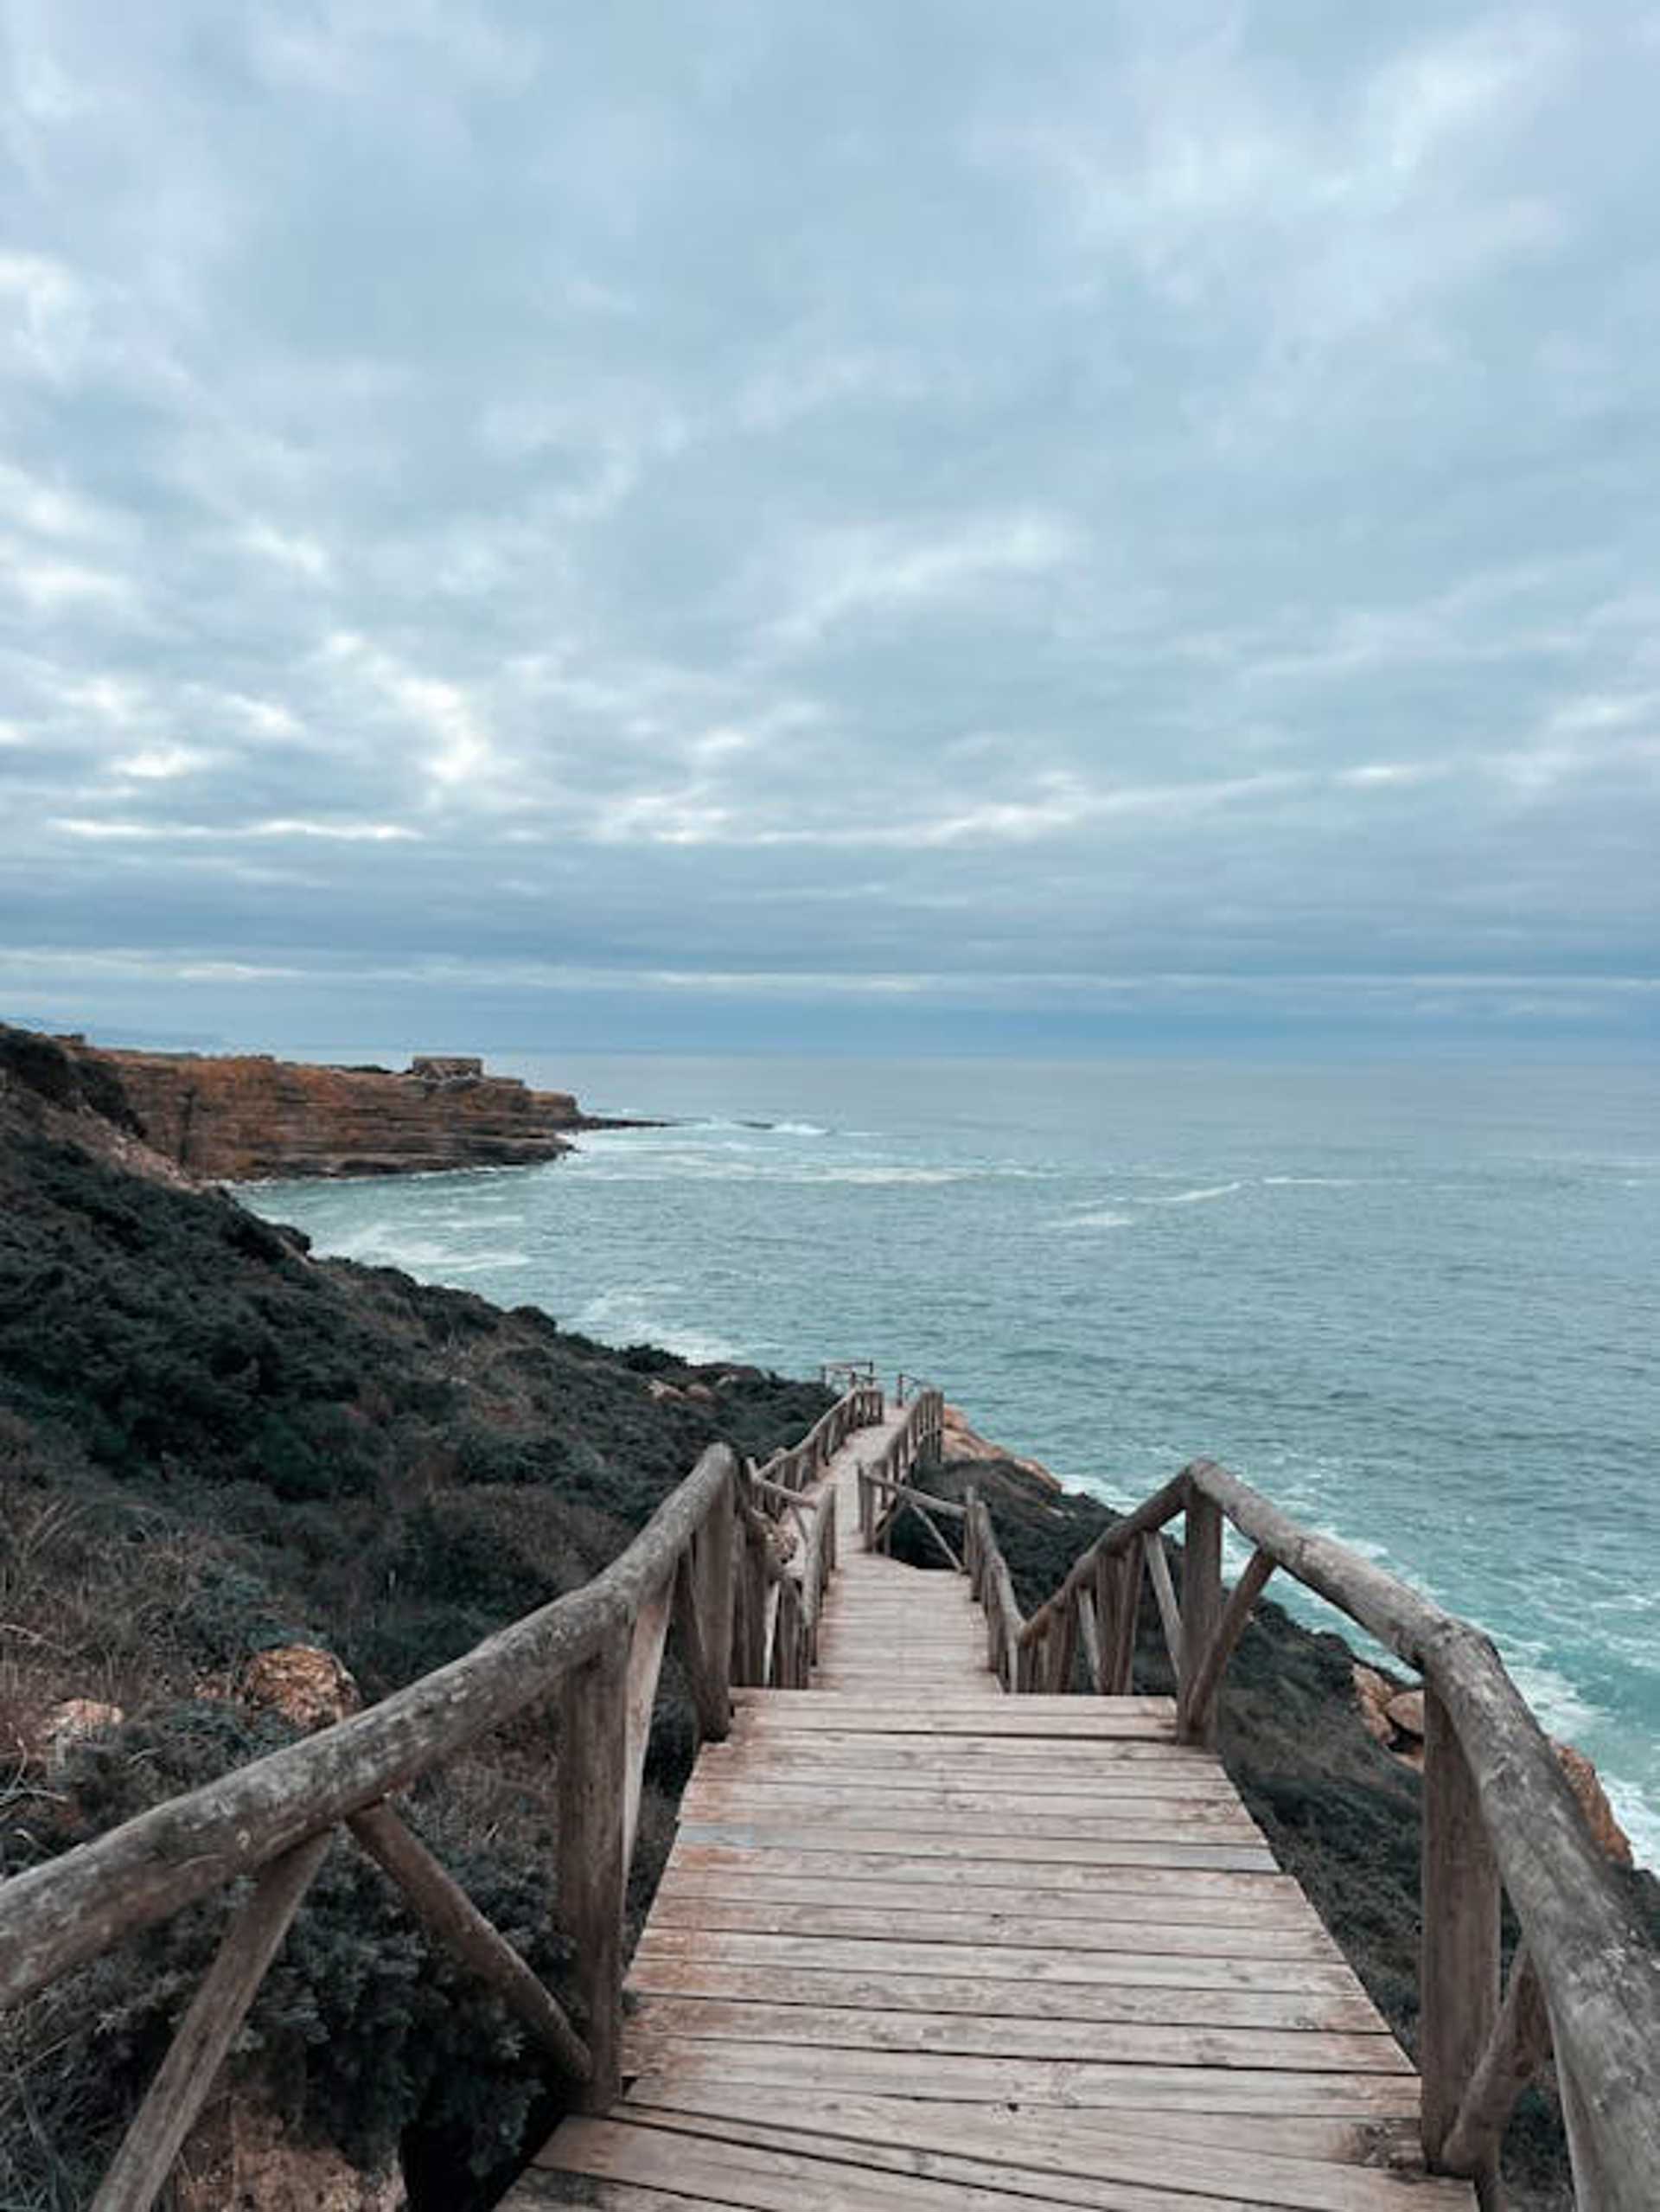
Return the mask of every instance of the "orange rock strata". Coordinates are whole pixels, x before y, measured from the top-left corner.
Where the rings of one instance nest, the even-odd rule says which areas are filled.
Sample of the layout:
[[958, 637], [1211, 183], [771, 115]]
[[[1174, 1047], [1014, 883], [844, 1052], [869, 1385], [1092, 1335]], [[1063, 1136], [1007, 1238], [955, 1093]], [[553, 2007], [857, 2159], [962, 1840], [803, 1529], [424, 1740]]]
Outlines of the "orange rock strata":
[[566, 1092], [535, 1092], [517, 1078], [487, 1075], [477, 1059], [418, 1058], [405, 1072], [286, 1063], [265, 1055], [222, 1057], [99, 1050], [65, 1039], [76, 1058], [101, 1064], [117, 1075], [150, 1148], [196, 1177], [216, 1181], [293, 1175], [359, 1176], [543, 1162], [570, 1149], [564, 1132], [585, 1126], [577, 1100]]

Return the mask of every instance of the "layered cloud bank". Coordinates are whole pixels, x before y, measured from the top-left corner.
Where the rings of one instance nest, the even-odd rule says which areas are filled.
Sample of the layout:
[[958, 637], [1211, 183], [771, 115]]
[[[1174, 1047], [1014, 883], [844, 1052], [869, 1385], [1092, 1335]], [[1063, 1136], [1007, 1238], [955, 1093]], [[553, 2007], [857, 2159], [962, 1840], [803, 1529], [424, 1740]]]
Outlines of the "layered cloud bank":
[[1643, 6], [1395, 8], [1381, 17], [1218, 4], [1137, 10], [617, 5], [158, 5], [129, 25], [88, 0], [12, 1], [0, 15], [0, 770], [6, 802], [0, 997], [14, 1013], [340, 1039], [454, 1013], [469, 1042], [821, 1033], [1048, 1039], [1331, 1031], [1655, 1039], [1660, 761], [1660, 530], [1654, 498], [1660, 247], [1650, 171], [1660, 15]]

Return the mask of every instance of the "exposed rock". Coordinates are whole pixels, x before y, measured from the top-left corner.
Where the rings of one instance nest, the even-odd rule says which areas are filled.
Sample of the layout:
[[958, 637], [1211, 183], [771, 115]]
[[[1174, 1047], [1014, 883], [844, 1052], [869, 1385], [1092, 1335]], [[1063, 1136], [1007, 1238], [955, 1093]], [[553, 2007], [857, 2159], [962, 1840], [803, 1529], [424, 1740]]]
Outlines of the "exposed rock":
[[1630, 1839], [1619, 1826], [1592, 1761], [1571, 1745], [1555, 1741], [1553, 1747], [1598, 1844], [1608, 1858], [1618, 1865], [1628, 1867], [1634, 1862]]
[[87, 1698], [75, 1697], [63, 1701], [48, 1715], [39, 1731], [40, 1746], [48, 1769], [58, 1768], [75, 1745], [91, 1737], [104, 1734], [121, 1726], [125, 1716], [119, 1705]]
[[67, 1040], [51, 1040], [76, 1067], [112, 1075], [131, 1107], [139, 1135], [150, 1148], [198, 1179], [233, 1180], [278, 1175], [353, 1176], [534, 1163], [556, 1158], [570, 1148], [565, 1134], [589, 1125], [571, 1093], [533, 1091], [518, 1078], [487, 1076], [478, 1060], [419, 1056], [406, 1072], [286, 1063], [265, 1055], [224, 1056], [99, 1050]]
[[252, 1657], [242, 1669], [238, 1689], [246, 1703], [277, 1711], [297, 1727], [312, 1729], [332, 1725], [359, 1709], [361, 1699], [357, 1685], [348, 1671], [330, 1653], [315, 1646], [296, 1645], [265, 1649]]
[[381, 2175], [363, 2174], [332, 2148], [301, 2142], [275, 2113], [233, 2097], [213, 2108], [195, 2131], [175, 2171], [172, 2201], [178, 2212], [405, 2212], [407, 2199], [401, 2177], [395, 2170]]
[[1386, 1748], [1392, 1748], [1395, 1730], [1387, 1711], [1390, 1700], [1396, 1693], [1396, 1686], [1376, 1670], [1357, 1661], [1350, 1671], [1362, 1721], [1370, 1736]]
[[975, 1431], [960, 1408], [946, 1403], [942, 1412], [942, 1458], [947, 1461], [963, 1460], [1007, 1461], [1057, 1495], [1063, 1493], [1063, 1485], [1041, 1463], [1010, 1452]]
[[1421, 1689], [1408, 1689], [1399, 1692], [1389, 1698], [1384, 1710], [1396, 1734], [1422, 1742], [1426, 1729], [1424, 1693]]

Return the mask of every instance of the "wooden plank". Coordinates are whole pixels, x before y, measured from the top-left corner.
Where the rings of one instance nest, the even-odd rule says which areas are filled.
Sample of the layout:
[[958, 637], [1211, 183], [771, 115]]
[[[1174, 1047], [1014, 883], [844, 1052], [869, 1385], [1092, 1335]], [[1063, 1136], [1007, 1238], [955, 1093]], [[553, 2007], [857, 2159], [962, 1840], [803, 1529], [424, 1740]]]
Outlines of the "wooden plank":
[[746, 1817], [757, 1823], [820, 1819], [885, 1826], [954, 1827], [961, 1816], [974, 1816], [980, 1833], [1178, 1835], [1192, 1841], [1225, 1840], [1235, 1836], [1260, 1844], [1262, 1837], [1241, 1804], [1219, 1797], [1165, 1798], [1143, 1795], [1023, 1793], [1012, 1790], [897, 1787], [867, 1781], [856, 1786], [812, 1787], [797, 1777], [730, 1784], [724, 1781], [695, 1782], [683, 1801], [683, 1819], [722, 1821]]
[[[1180, 1898], [1185, 1907], [1203, 1891], [1244, 1906], [1276, 1896], [1295, 1899], [1302, 1910], [1310, 1910], [1293, 1880], [1273, 1870], [1242, 1873], [1203, 1866], [1175, 1867], [1133, 1864], [1108, 1865], [1019, 1858], [955, 1859], [912, 1852], [869, 1852], [845, 1843], [837, 1847], [835, 1865], [827, 1866], [822, 1853], [782, 1848], [763, 1853], [724, 1844], [699, 1843], [681, 1833], [671, 1851], [670, 1872], [739, 1876], [745, 1886], [773, 1877], [864, 1887], [873, 1882], [886, 1884], [949, 1884], [964, 1890], [983, 1885], [1018, 1888], [1029, 1898], [1057, 1893], [1090, 1893], [1101, 1899], [1113, 1891], [1147, 1897]], [[964, 1900], [964, 1910], [978, 1900]]]
[[982, 1790], [1015, 1793], [1031, 1800], [1081, 1799], [1096, 1804], [1129, 1803], [1149, 1798], [1169, 1803], [1241, 1803], [1231, 1784], [1220, 1774], [1141, 1763], [1091, 1761], [1070, 1756], [1056, 1762], [1004, 1762], [987, 1758], [956, 1764], [914, 1755], [888, 1761], [877, 1752], [856, 1762], [738, 1749], [729, 1758], [699, 1761], [698, 1774], [725, 1787], [763, 1787], [801, 1781], [827, 1789], [872, 1789], [922, 1795], [942, 1791]]
[[1242, 1840], [1212, 1844], [1149, 1838], [1144, 1840], [1004, 1836], [918, 1832], [900, 1828], [765, 1825], [754, 1817], [749, 1822], [682, 1821], [680, 1832], [686, 1844], [732, 1848], [765, 1853], [887, 1855], [980, 1863], [1011, 1862], [1027, 1869], [1057, 1861], [1079, 1866], [1191, 1868], [1238, 1872], [1275, 1872], [1277, 1865], [1265, 1846]]
[[542, 2171], [533, 2169], [523, 2174], [501, 2204], [500, 2212], [547, 2212], [547, 2208], [574, 2205], [597, 2209], [597, 2212], [706, 2212], [709, 2200], [613, 2180], [599, 2181], [583, 2176], [556, 2170]]
[[1255, 2113], [1267, 2116], [1418, 2119], [1418, 2083], [1411, 2074], [1178, 2066], [882, 2049], [655, 2035], [629, 2044], [630, 2068], [642, 2076], [662, 2075], [690, 2081], [794, 2086], [983, 2104], [1009, 2101], [1110, 2110]]
[[[987, 1705], [1005, 1717], [1012, 1733], [1032, 1732], [1044, 1717], [1085, 1720], [1104, 1729], [1114, 1717], [1174, 1719], [1176, 1706], [1172, 1697], [1147, 1695], [1088, 1701], [1069, 1694], [1033, 1692], [1014, 1704], [993, 1691], [985, 1701], [964, 1701], [945, 1710], [963, 1710], [980, 1717]], [[832, 1697], [816, 1690], [743, 1689], [735, 1701], [749, 1712], [788, 1715], [792, 1723], [823, 1713], [836, 1715], [868, 1709], [879, 1718], [880, 1708], [862, 1708], [859, 1699]]]
[[[1224, 2172], [1232, 2158], [1242, 2151], [1335, 2167], [1366, 2167], [1405, 2191], [1425, 2184], [1417, 2153], [1416, 2117], [1225, 2113], [1041, 2103], [1028, 2113], [1005, 2099], [978, 2111], [973, 2103], [926, 2090], [897, 2094], [824, 2086], [700, 2079], [691, 2070], [642, 2074], [622, 2107], [772, 2115], [805, 2132], [827, 2116], [844, 2115], [848, 2126], [884, 2127], [902, 2143], [911, 2127], [988, 2130], [1015, 2142], [1028, 2138], [1053, 2145], [1093, 2170], [1119, 2144], [1150, 2140], [1160, 2145], [1181, 2144], [1202, 2149], [1212, 2173]], [[1400, 2212], [1415, 2212], [1446, 2201], [1403, 2195]], [[1335, 2186], [1344, 2177], [1335, 2170], [1329, 2176]], [[1444, 2190], [1452, 2185], [1440, 2181], [1427, 2186]]]
[[1198, 1950], [1171, 1956], [1111, 1948], [986, 1942], [980, 1928], [959, 1924], [955, 1936], [906, 1938], [904, 1916], [895, 1914], [883, 1924], [880, 1934], [856, 1937], [728, 1930], [722, 1927], [660, 1925], [654, 1914], [635, 1953], [631, 1978], [648, 1962], [697, 1961], [764, 1967], [776, 1973], [776, 1989], [784, 1991], [795, 1969], [862, 1972], [893, 1976], [941, 1973], [1073, 1988], [1089, 1986], [1305, 1992], [1315, 1998], [1344, 1998], [1364, 2010], [1366, 2025], [1382, 2024], [1349, 1968], [1338, 1960], [1273, 1953], [1242, 1959]]
[[1248, 2119], [1214, 2119], [1165, 2114], [1143, 2124], [1126, 2115], [1106, 2126], [1088, 2115], [1046, 2112], [1033, 2117], [1001, 2108], [982, 2113], [960, 2105], [842, 2095], [821, 2097], [782, 2088], [763, 2094], [737, 2087], [661, 2091], [662, 2102], [644, 2101], [638, 2093], [618, 2110], [633, 2120], [683, 2124], [693, 2115], [745, 2126], [755, 2141], [774, 2127], [800, 2144], [820, 2138], [847, 2145], [845, 2156], [856, 2162], [877, 2144], [902, 2157], [907, 2152], [961, 2154], [1013, 2171], [1035, 2192], [1048, 2183], [1064, 2202], [1093, 2201], [1069, 2194], [1069, 2184], [1129, 2183], [1179, 2190], [1178, 2204], [1238, 2202], [1235, 2191], [1248, 2190], [1248, 2202], [1301, 2212], [1469, 2212], [1471, 2196], [1465, 2185], [1408, 2172], [1335, 2163], [1374, 2153], [1376, 2144], [1331, 2124], [1303, 2123], [1294, 2151], [1286, 2151], [1271, 2130], [1259, 2138]]
[[[1020, 1710], [1039, 1704], [1036, 1697], [987, 1698], [980, 1706], [924, 1710], [864, 1708], [851, 1723], [851, 1733], [899, 1736], [916, 1739], [962, 1736], [1073, 1741], [1170, 1742], [1175, 1739], [1174, 1716], [1113, 1715], [1108, 1701], [1068, 1699], [1065, 1712]], [[850, 1718], [833, 1693], [804, 1692], [808, 1696], [822, 1696], [824, 1710], [782, 1716], [745, 1710], [733, 1731], [740, 1739], [757, 1742], [825, 1733], [849, 1734]]]
[[879, 1785], [812, 1787], [800, 1777], [732, 1783], [694, 1780], [682, 1801], [683, 1819], [723, 1821], [745, 1818], [775, 1825], [795, 1819], [878, 1825], [953, 1828], [959, 1815], [974, 1815], [979, 1833], [1014, 1832], [1058, 1836], [1094, 1834], [1176, 1835], [1195, 1841], [1226, 1840], [1235, 1835], [1259, 1844], [1262, 1836], [1241, 1803], [1223, 1798], [1176, 1799], [1021, 1793], [1014, 1790], [891, 1788]]
[[786, 1995], [790, 2006], [898, 2013], [970, 2015], [1002, 2050], [1024, 2040], [1023, 2032], [1004, 2023], [1035, 2020], [1060, 2023], [1067, 2034], [1088, 2023], [1155, 2027], [1269, 2030], [1312, 2034], [1389, 2035], [1363, 1996], [1296, 1989], [1271, 1991], [1142, 1984], [1120, 1985], [982, 1976], [974, 1972], [973, 1953], [954, 1973], [941, 1964], [907, 1972], [798, 1965], [782, 1983], [776, 1963], [731, 1964], [699, 1958], [676, 1959], [642, 1947], [632, 1962], [627, 1986], [638, 1997], [694, 1998], [766, 2006]]
[[[629, 2043], [636, 2062], [656, 2040], [742, 2043], [1002, 2058], [1012, 2038], [1003, 2019], [948, 2011], [885, 2011], [877, 2007], [837, 2006], [820, 2011], [808, 2004], [642, 1994], [628, 2022]], [[1137, 2023], [1127, 2026], [1099, 2020], [1046, 2020], [1041, 2042], [1045, 2058], [1201, 2070], [1238, 2068], [1412, 2076], [1411, 2063], [1388, 2034]]]
[[826, 1773], [851, 1766], [933, 1769], [969, 1779], [983, 1767], [1038, 1782], [1061, 1771], [1082, 1775], [1132, 1778], [1142, 1772], [1201, 1778], [1230, 1792], [1233, 1787], [1213, 1756], [1168, 1741], [1080, 1740], [1057, 1754], [1052, 1739], [961, 1735], [938, 1742], [879, 1733], [820, 1730], [808, 1737], [782, 1734], [731, 1741], [703, 1753], [712, 1772], [728, 1765], [803, 1766]]
[[[965, 2188], [958, 2178], [934, 2179], [908, 2170], [884, 2170], [878, 2160], [858, 2162], [834, 2158], [826, 2144], [807, 2151], [788, 2147], [782, 2138], [754, 2145], [717, 2132], [698, 2136], [666, 2120], [654, 2127], [642, 2113], [639, 2120], [570, 2121], [553, 2138], [536, 2168], [540, 2180], [563, 2170], [603, 2190], [614, 2181], [662, 2188], [674, 2186], [699, 2202], [753, 2212], [954, 2212], [957, 2206], [974, 2208], [974, 2212], [1032, 2212], [1032, 2197], [997, 2188]], [[1130, 2203], [1123, 2212], [1149, 2212], [1149, 2208]]]
[[[976, 1891], [975, 1902], [991, 1897], [1000, 1909], [978, 1912], [972, 1923], [975, 1947], [989, 1959], [999, 1947], [1067, 1947], [1082, 1959], [1101, 1953], [1133, 1959], [1144, 1951], [1150, 1974], [1164, 1960], [1212, 1960], [1219, 1969], [1233, 1960], [1274, 1961], [1291, 1971], [1312, 1960], [1335, 1960], [1342, 1955], [1310, 1911], [1201, 1921], [1162, 1918], [1175, 1908], [1172, 1901], [1117, 1896], [1115, 1912], [1048, 1892], [1037, 1900], [1023, 1890]], [[840, 1902], [851, 1890], [820, 1899], [807, 1885], [782, 1896], [701, 1895], [679, 1887], [658, 1895], [650, 1925], [655, 1932], [728, 1931], [763, 1934], [953, 1944], [962, 1940], [966, 1918], [927, 1888], [906, 1888], [887, 1902], [862, 1905]], [[1072, 1904], [1070, 1915], [1048, 1908]], [[935, 1909], [915, 1901], [934, 1897]]]

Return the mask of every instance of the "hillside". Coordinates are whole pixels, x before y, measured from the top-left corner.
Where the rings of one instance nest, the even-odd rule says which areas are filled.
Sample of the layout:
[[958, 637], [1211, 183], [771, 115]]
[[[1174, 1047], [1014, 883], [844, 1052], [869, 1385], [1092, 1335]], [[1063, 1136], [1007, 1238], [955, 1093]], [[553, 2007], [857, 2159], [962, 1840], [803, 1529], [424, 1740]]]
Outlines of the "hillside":
[[[146, 1149], [110, 1070], [20, 1032], [0, 1032], [0, 1870], [10, 1872], [287, 1738], [307, 1710], [327, 1712], [340, 1685], [324, 1660], [269, 1659], [297, 1647], [332, 1654], [369, 1700], [455, 1655], [514, 1615], [581, 1583], [607, 1563], [716, 1436], [753, 1454], [795, 1439], [827, 1401], [821, 1390], [737, 1368], [692, 1368], [654, 1349], [609, 1352], [527, 1307], [510, 1314], [394, 1273], [314, 1260], [299, 1235], [270, 1228], [219, 1192], [188, 1189]], [[414, 2202], [463, 2208], [513, 2162], [541, 2088], [520, 2036], [412, 1932], [376, 1872], [337, 1849], [258, 2006], [244, 2067], [256, 2107], [275, 2107], [369, 2174], [403, 2157]], [[0, 2209], [81, 2205], [101, 2149], [155, 2062], [223, 1906], [152, 1931], [0, 2027]], [[549, 1895], [552, 1740], [536, 1719], [455, 1763], [417, 1800], [420, 1825], [481, 1902], [557, 1983], [560, 1965]], [[654, 1741], [641, 1869], [648, 1882], [691, 1749], [690, 1713], [671, 1680]]]

